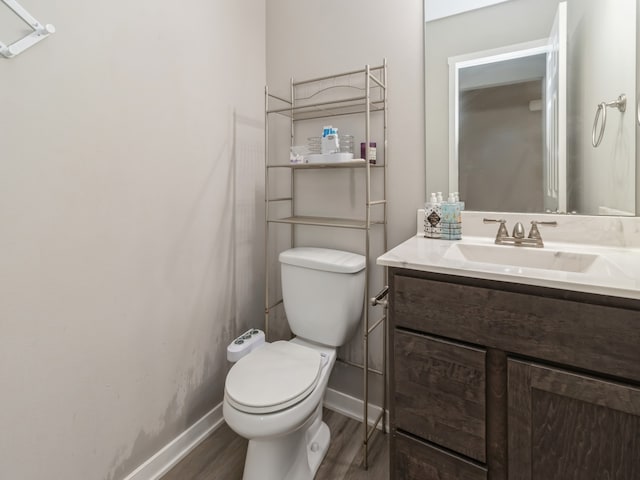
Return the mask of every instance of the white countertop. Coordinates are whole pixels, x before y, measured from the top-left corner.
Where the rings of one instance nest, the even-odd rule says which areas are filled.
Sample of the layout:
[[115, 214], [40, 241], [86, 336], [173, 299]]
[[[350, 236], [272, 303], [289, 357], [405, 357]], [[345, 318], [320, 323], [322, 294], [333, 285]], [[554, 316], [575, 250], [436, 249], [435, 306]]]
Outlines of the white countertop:
[[[494, 245], [494, 238], [466, 236], [461, 240], [455, 241], [428, 239], [421, 235], [416, 235], [376, 259], [379, 265], [461, 276], [539, 286], [636, 299], [640, 299], [640, 248], [602, 246], [555, 242], [545, 242], [544, 249], [571, 254], [592, 254], [598, 256], [597, 267], [584, 272], [575, 272], [516, 266], [467, 260], [458, 253], [458, 247], [452, 248], [455, 244]], [[494, 248], [514, 249], [531, 248], [502, 245]]]

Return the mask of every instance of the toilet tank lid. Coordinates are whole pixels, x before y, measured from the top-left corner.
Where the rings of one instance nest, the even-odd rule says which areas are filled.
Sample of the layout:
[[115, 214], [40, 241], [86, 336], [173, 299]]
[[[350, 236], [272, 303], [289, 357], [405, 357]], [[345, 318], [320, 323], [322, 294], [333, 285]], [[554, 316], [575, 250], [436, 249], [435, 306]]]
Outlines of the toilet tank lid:
[[357, 273], [365, 268], [365, 256], [354, 253], [331, 249], [308, 247], [297, 247], [282, 252], [279, 256], [279, 261], [284, 264], [309, 268], [323, 271], [341, 273]]

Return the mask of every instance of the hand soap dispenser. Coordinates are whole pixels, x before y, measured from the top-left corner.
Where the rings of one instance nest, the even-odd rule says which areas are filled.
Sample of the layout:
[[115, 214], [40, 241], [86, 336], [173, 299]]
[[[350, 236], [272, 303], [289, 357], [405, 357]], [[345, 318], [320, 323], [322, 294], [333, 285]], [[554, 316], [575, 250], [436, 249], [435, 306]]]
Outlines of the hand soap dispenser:
[[450, 194], [447, 202], [443, 203], [441, 208], [442, 212], [441, 235], [443, 239], [452, 240], [461, 240], [461, 209], [460, 202], [456, 200], [455, 194]]
[[441, 204], [438, 200], [436, 194], [432, 193], [429, 201], [425, 205], [425, 214], [424, 227], [425, 237], [430, 238], [441, 238]]

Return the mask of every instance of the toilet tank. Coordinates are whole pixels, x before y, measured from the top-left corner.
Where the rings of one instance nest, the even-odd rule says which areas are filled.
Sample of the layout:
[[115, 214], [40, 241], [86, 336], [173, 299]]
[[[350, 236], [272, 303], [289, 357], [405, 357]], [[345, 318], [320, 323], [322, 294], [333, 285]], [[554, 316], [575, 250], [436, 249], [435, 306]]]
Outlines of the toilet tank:
[[345, 344], [353, 334], [361, 318], [364, 302], [364, 290], [366, 278], [365, 257], [361, 255], [343, 251], [322, 248], [300, 247], [287, 250], [280, 254], [282, 289], [284, 306], [290, 329], [296, 336], [313, 342], [335, 347]]

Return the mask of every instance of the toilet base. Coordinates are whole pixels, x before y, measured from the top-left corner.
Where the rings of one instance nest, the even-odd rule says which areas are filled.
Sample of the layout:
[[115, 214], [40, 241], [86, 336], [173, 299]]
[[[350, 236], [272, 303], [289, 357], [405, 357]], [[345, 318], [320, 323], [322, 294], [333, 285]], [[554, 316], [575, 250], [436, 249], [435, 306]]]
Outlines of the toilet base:
[[319, 468], [322, 461], [327, 453], [330, 441], [330, 431], [328, 425], [324, 422], [320, 422], [320, 425], [317, 431], [307, 444], [307, 453], [309, 465], [312, 474], [310, 478], [314, 478], [315, 474]]
[[330, 432], [328, 426], [322, 420], [322, 404], [300, 429], [283, 436], [266, 440], [250, 440], [247, 452], [243, 480], [313, 480], [318, 469], [328, 449], [330, 441]]

